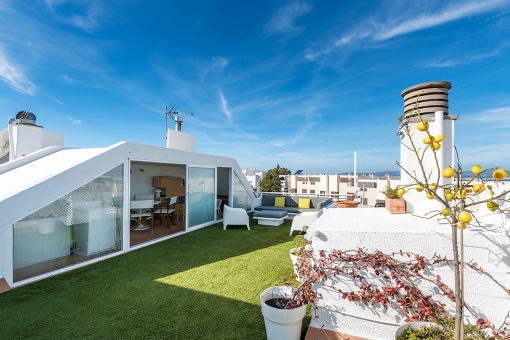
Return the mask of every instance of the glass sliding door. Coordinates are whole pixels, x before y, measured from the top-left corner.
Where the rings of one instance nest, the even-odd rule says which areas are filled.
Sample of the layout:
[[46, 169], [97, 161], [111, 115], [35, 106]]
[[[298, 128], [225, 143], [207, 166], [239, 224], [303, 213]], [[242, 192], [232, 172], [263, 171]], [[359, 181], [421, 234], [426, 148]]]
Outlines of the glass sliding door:
[[236, 173], [232, 170], [233, 175], [232, 178], [233, 200], [233, 208], [242, 208], [248, 211], [251, 210], [251, 199], [252, 199], [250, 195], [244, 186]]
[[123, 166], [122, 164], [17, 222], [13, 225], [13, 277], [15, 282], [73, 265], [122, 250], [123, 175]]
[[216, 177], [215, 168], [188, 167], [188, 215], [187, 213], [188, 227], [191, 228], [215, 220], [216, 194]]

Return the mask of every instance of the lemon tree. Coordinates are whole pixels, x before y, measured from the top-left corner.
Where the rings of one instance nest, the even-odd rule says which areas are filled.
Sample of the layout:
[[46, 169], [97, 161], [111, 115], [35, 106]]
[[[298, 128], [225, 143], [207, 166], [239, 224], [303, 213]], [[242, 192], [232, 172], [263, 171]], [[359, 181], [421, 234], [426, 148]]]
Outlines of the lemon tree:
[[[473, 207], [478, 204], [485, 204], [492, 213], [505, 213], [509, 209], [502, 210], [495, 199], [503, 200], [508, 191], [496, 195], [492, 188], [482, 176], [482, 174], [492, 172], [492, 177], [496, 182], [496, 186], [501, 181], [507, 178], [507, 172], [499, 167], [495, 167], [484, 169], [479, 165], [472, 166], [471, 171], [475, 174], [469, 178], [463, 178], [463, 169], [457, 153], [457, 167], [452, 164], [441, 170], [436, 152], [441, 149], [441, 144], [445, 139], [444, 135], [432, 135], [428, 123], [424, 121], [417, 104], [411, 113], [420, 118], [417, 126], [418, 132], [416, 137], [411, 132], [408, 115], [399, 118], [400, 124], [399, 128], [409, 140], [409, 144], [401, 143], [416, 156], [419, 166], [420, 176], [414, 170], [412, 174], [398, 162], [399, 167], [411, 177], [414, 183], [401, 187], [402, 192], [413, 190], [424, 192], [424, 196], [430, 200], [437, 200], [442, 208], [427, 213], [423, 218], [438, 218], [438, 220], [446, 220], [451, 227], [452, 233], [452, 245], [454, 258], [455, 292], [456, 313], [455, 318], [455, 340], [463, 339], [463, 320], [464, 297], [461, 289], [463, 277], [463, 266], [459, 266], [463, 261], [463, 230], [472, 226], [483, 227], [473, 215]], [[432, 152], [435, 163], [435, 169], [430, 172], [426, 171], [424, 165], [425, 154]], [[481, 194], [487, 187], [491, 198], [475, 201], [474, 196]], [[454, 177], [453, 183], [442, 184], [441, 177], [450, 179]], [[473, 186], [473, 190], [468, 192], [467, 188], [477, 179], [480, 183]], [[460, 257], [459, 254], [459, 232], [460, 234]], [[416, 142], [415, 138], [423, 143]]]

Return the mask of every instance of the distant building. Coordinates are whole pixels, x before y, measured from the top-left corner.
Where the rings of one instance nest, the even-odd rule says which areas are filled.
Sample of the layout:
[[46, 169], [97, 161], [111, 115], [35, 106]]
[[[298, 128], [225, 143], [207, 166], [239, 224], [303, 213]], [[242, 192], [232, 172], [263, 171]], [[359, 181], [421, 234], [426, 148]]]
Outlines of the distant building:
[[366, 174], [357, 174], [357, 191], [354, 187], [354, 176], [352, 173], [347, 175], [306, 174], [296, 175], [285, 175], [284, 178], [283, 192], [302, 194], [329, 195], [353, 195], [355, 192], [363, 198], [363, 205], [373, 206], [379, 201], [384, 203], [384, 195], [382, 192], [386, 186], [397, 187], [400, 183], [400, 177], [387, 174], [384, 176], [376, 176], [372, 173]]
[[267, 171], [253, 169], [249, 169], [247, 170], [243, 170], [243, 172], [246, 178], [252, 187], [258, 192], [260, 192], [260, 182], [264, 177], [267, 172]]

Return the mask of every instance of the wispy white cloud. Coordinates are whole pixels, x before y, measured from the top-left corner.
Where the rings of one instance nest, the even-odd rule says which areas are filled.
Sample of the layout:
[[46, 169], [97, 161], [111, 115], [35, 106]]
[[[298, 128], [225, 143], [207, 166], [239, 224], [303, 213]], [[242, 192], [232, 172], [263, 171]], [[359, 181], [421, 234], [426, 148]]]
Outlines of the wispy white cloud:
[[[87, 1], [81, 3], [89, 6], [84, 10], [85, 14], [74, 14], [69, 17], [62, 17], [61, 20], [69, 24], [83, 29], [87, 31], [93, 31], [101, 27], [99, 21], [98, 23], [98, 18], [103, 12], [102, 6], [98, 3], [100, 2], [96, 0], [91, 2]], [[52, 11], [59, 5], [69, 2], [69, 0], [46, 0], [45, 2]]]
[[500, 128], [506, 128], [510, 127], [510, 123], [508, 117], [510, 117], [510, 107], [500, 107], [502, 108], [491, 109], [482, 111], [477, 113], [465, 115], [463, 118], [463, 123], [474, 123], [472, 122], [491, 124], [496, 124], [492, 127], [495, 129]]
[[270, 19], [265, 26], [265, 32], [269, 34], [279, 34], [292, 35], [292, 36], [300, 34], [305, 30], [305, 26], [296, 26], [294, 22], [296, 19], [308, 13], [312, 10], [312, 6], [306, 2], [295, 1], [285, 6], [281, 7], [274, 12], [273, 13]]
[[284, 143], [272, 141], [270, 143], [274, 146], [280, 147], [278, 146], [284, 146], [288, 144], [286, 143]]
[[228, 122], [230, 123], [232, 119], [232, 113], [229, 109], [228, 107], [228, 103], [224, 96], [222, 91], [220, 87], [219, 92], [221, 104], [221, 109], [222, 111], [227, 117]]
[[8, 84], [17, 91], [33, 96], [35, 91], [35, 87], [33, 83], [25, 76], [21, 68], [10, 61], [7, 57], [1, 46], [0, 47], [0, 79]]
[[212, 62], [207, 66], [205, 68], [202, 74], [200, 81], [200, 83], [202, 83], [206, 77], [208, 73], [214, 70], [222, 71], [228, 64], [228, 60], [220, 56], [221, 57], [214, 57], [212, 58]]
[[70, 121], [71, 119], [71, 124], [80, 124], [83, 122], [80, 120], [72, 118], [74, 117], [69, 117]]
[[75, 80], [70, 78], [69, 76], [65, 75], [60, 75], [60, 80], [66, 83], [71, 84], [75, 84], [76, 82]]
[[55, 98], [52, 98], [53, 100], [63, 106], [64, 106], [64, 103], [61, 101]]
[[[476, 15], [500, 9], [510, 4], [509, 0], [497, 0], [475, 1], [472, 0], [468, 2], [458, 1], [450, 3], [435, 11], [428, 10], [424, 10], [424, 6], [420, 5], [415, 7], [409, 6], [409, 10], [396, 9], [391, 5], [387, 11], [379, 10], [380, 16], [385, 16], [385, 19], [375, 18], [370, 18], [362, 22], [333, 41], [314, 50], [310, 49], [305, 53], [304, 57], [308, 60], [312, 61], [321, 56], [327, 55], [339, 48], [346, 50], [352, 50], [377, 44], [395, 37], [430, 28]], [[450, 61], [438, 62], [436, 67], [448, 67], [454, 64]]]
[[418, 64], [415, 66], [434, 67], [440, 68], [447, 67], [454, 67], [458, 65], [462, 65], [467, 64], [474, 62], [478, 62], [483, 59], [490, 58], [495, 56], [500, 55], [500, 50], [495, 50], [495, 51], [483, 54], [479, 54], [467, 57], [464, 57], [456, 59], [451, 59], [444, 61], [437, 60], [437, 58], [427, 62]]
[[379, 41], [389, 39], [401, 35], [428, 28], [444, 24], [448, 22], [457, 20], [477, 14], [487, 12], [508, 4], [508, 1], [504, 0], [491, 0], [489, 1], [473, 1], [465, 3], [460, 2], [456, 2], [441, 10], [431, 14], [425, 14], [419, 15], [415, 18], [395, 24], [383, 24], [381, 29], [375, 32], [374, 39]]

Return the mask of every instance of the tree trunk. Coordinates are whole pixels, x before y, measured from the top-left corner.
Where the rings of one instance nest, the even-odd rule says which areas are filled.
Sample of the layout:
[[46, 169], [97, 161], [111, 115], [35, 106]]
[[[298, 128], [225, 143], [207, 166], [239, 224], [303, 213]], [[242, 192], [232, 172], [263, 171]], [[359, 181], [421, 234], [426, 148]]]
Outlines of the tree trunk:
[[457, 340], [462, 340], [461, 335], [460, 328], [462, 320], [461, 316], [462, 307], [461, 290], [460, 273], [459, 256], [457, 236], [457, 227], [454, 222], [452, 225], [452, 236], [454, 264], [455, 284], [455, 299], [456, 307], [454, 339]]

